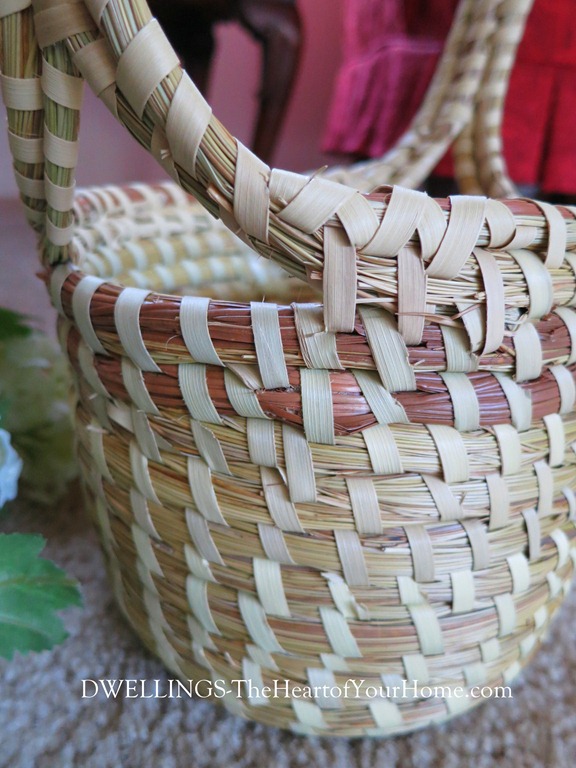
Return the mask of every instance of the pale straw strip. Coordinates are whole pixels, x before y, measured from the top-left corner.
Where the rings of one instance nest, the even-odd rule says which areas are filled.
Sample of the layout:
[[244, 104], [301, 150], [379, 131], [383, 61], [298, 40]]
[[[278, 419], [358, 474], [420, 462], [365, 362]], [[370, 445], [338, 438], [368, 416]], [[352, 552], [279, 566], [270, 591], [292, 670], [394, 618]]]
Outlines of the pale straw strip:
[[271, 653], [286, 653], [278, 641], [268, 622], [264, 608], [256, 598], [246, 592], [238, 591], [238, 606], [243, 620], [247, 630], [253, 642], [259, 647]]
[[573, 490], [569, 487], [562, 488], [562, 493], [566, 500], [568, 504], [569, 508], [569, 518], [572, 522], [576, 522], [576, 495]]
[[516, 227], [516, 221], [513, 214], [507, 206], [498, 200], [488, 199], [486, 202], [485, 219], [490, 233], [490, 237], [488, 247], [493, 248], [505, 248], [515, 235]]
[[515, 234], [511, 241], [507, 244], [506, 249], [509, 253], [511, 250], [529, 248], [534, 242], [538, 234], [538, 227], [518, 222], [516, 228]]
[[261, 467], [261, 480], [265, 501], [271, 517], [276, 526], [282, 531], [304, 533], [304, 530], [300, 522], [295, 508], [288, 495], [288, 492], [281, 475], [278, 470], [265, 467]]
[[69, 244], [72, 240], [75, 234], [76, 226], [74, 222], [66, 227], [60, 227], [55, 225], [48, 217], [46, 220], [45, 231], [46, 239], [51, 243], [58, 246], [63, 246]]
[[554, 311], [555, 314], [559, 316], [566, 326], [570, 336], [570, 353], [568, 358], [565, 363], [566, 366], [573, 365], [576, 361], [576, 312], [572, 309], [568, 307], [557, 307]]
[[205, 364], [195, 363], [189, 364], [179, 364], [178, 369], [178, 381], [181, 393], [192, 418], [197, 420], [215, 424], [221, 424], [222, 420], [211, 399], [207, 383], [207, 373]]
[[341, 710], [344, 706], [340, 697], [335, 697], [330, 695], [330, 691], [336, 686], [336, 679], [334, 673], [330, 670], [323, 668], [310, 668], [309, 666], [306, 670], [307, 679], [312, 691], [317, 705], [323, 710]]
[[259, 558], [253, 558], [253, 568], [255, 584], [259, 600], [267, 614], [284, 617], [290, 617], [291, 613], [287, 601], [284, 589], [282, 578], [281, 568], [278, 562], [267, 559]]
[[162, 459], [158, 447], [153, 430], [152, 430], [146, 413], [135, 408], [132, 408], [132, 417], [134, 434], [141, 451], [148, 459], [162, 464]]
[[345, 658], [362, 658], [362, 654], [355, 638], [344, 616], [336, 609], [326, 606], [320, 606], [319, 610], [326, 635], [334, 653], [338, 656]]
[[139, 527], [152, 537], [158, 539], [160, 538], [153, 523], [149, 509], [147, 499], [135, 489], [133, 487], [130, 491], [130, 505], [136, 521]]
[[386, 424], [380, 424], [361, 431], [369, 455], [372, 468], [376, 475], [385, 475], [402, 474], [404, 470], [402, 464], [400, 454], [391, 430]]
[[251, 707], [268, 706], [268, 699], [263, 695], [262, 691], [264, 687], [264, 683], [261, 666], [246, 658], [242, 660], [242, 676], [244, 687], [246, 697]]
[[208, 313], [210, 302], [209, 298], [185, 296], [181, 299], [179, 317], [180, 327], [183, 339], [190, 354], [195, 362], [221, 366], [223, 365], [215, 349], [209, 333], [208, 318]]
[[200, 554], [210, 563], [216, 563], [223, 566], [226, 565], [219, 552], [206, 521], [202, 516], [190, 509], [186, 509], [186, 524], [194, 545]]
[[550, 599], [553, 600], [559, 596], [562, 591], [563, 585], [563, 580], [559, 578], [555, 572], [549, 572], [546, 577], [546, 580], [548, 584], [549, 590]]
[[49, 287], [51, 302], [61, 316], [65, 315], [62, 303], [62, 292], [64, 284], [72, 272], [75, 271], [75, 267], [69, 264], [64, 264], [52, 269], [50, 276], [50, 282]]
[[512, 425], [520, 432], [524, 431], [529, 429], [532, 421], [532, 405], [530, 396], [515, 382], [506, 375], [499, 373], [493, 373], [504, 393], [510, 409]]
[[[354, 189], [322, 178], [316, 175], [304, 180], [304, 184], [296, 194], [278, 214], [278, 218], [307, 234], [311, 234], [319, 230], [338, 209], [358, 193]], [[346, 235], [342, 233], [346, 240]]]
[[41, 86], [43, 92], [47, 98], [66, 108], [73, 110], [80, 110], [82, 103], [84, 81], [81, 77], [73, 76], [65, 73], [51, 65], [46, 59], [42, 64]]
[[315, 703], [295, 697], [291, 697], [290, 702], [298, 722], [291, 725], [291, 730], [297, 734], [310, 735], [314, 735], [319, 732], [325, 732], [328, 726], [324, 719], [321, 708]]
[[[565, 255], [565, 260], [569, 265], [573, 272], [576, 278], [576, 254], [572, 252], [567, 252]], [[567, 304], [573, 308], [576, 304], [576, 290], [571, 299]]]
[[29, 138], [17, 135], [9, 130], [8, 135], [9, 147], [14, 160], [27, 164], [37, 164], [44, 162], [44, 144], [42, 138]]
[[110, 0], [85, 0], [85, 4], [90, 12], [95, 21], [100, 25], [102, 15], [106, 7], [110, 2]]
[[148, 459], [141, 451], [135, 440], [130, 441], [130, 461], [132, 474], [136, 488], [148, 499], [159, 505], [161, 504], [152, 483], [148, 467]]
[[434, 553], [430, 537], [424, 525], [417, 524], [415, 525], [405, 525], [404, 529], [408, 540], [413, 568], [413, 578], [417, 583], [426, 582], [433, 582], [435, 578]]
[[309, 442], [324, 444], [334, 444], [335, 440], [334, 427], [334, 417], [330, 376], [329, 371], [301, 368], [300, 372], [301, 396], [304, 431]]
[[325, 331], [330, 332], [338, 332], [349, 333], [354, 330], [356, 308], [357, 270], [356, 251], [342, 230], [334, 227], [325, 227], [324, 232], [324, 255], [323, 286]]
[[345, 579], [349, 586], [369, 586], [370, 582], [367, 568], [360, 539], [358, 535], [355, 531], [340, 529], [334, 529], [334, 536]]
[[[378, 699], [368, 701], [368, 708], [376, 726], [374, 735], [381, 736], [383, 731], [387, 733], [391, 733], [403, 725], [403, 718], [397, 703], [384, 699]], [[367, 735], [370, 735], [372, 729], [367, 729]]]
[[382, 532], [382, 524], [380, 516], [380, 511], [378, 499], [372, 478], [366, 477], [347, 477], [346, 482], [357, 531], [361, 535], [365, 536], [380, 535]]
[[487, 664], [499, 659], [501, 655], [501, 645], [498, 638], [492, 638], [479, 644], [480, 651], [482, 656], [482, 661]]
[[184, 548], [186, 563], [189, 571], [196, 577], [204, 581], [216, 582], [215, 578], [208, 561], [198, 553], [198, 551], [188, 543], [185, 543]]
[[84, 344], [80, 344], [78, 351], [78, 360], [82, 374], [94, 392], [106, 398], [110, 398], [110, 395], [98, 375], [94, 362], [94, 354], [90, 348]]
[[514, 335], [514, 349], [516, 358], [515, 379], [518, 383], [537, 379], [541, 375], [543, 366], [543, 358], [542, 347], [539, 334], [534, 325], [530, 322], [525, 322], [517, 330]]
[[2, 6], [0, 6], [0, 19], [16, 13], [20, 13], [30, 7], [32, 3], [32, 0], [3, 0]]
[[463, 519], [461, 524], [467, 535], [471, 546], [473, 561], [473, 571], [489, 569], [491, 559], [490, 548], [490, 544], [486, 527], [482, 521], [477, 519]]
[[[394, 186], [380, 225], [370, 240], [361, 250], [368, 255], [394, 256], [402, 250], [413, 236], [419, 225], [428, 203], [427, 194], [399, 186]], [[446, 225], [443, 216], [443, 233]]]
[[440, 520], [444, 521], [461, 520], [464, 516], [464, 512], [459, 501], [455, 496], [450, 487], [443, 481], [431, 475], [422, 474], [422, 478], [427, 486], [439, 515]]
[[94, 29], [94, 23], [83, 3], [79, 2], [69, 2], [71, 3], [59, 4], [34, 13], [34, 25], [38, 44], [41, 50], [71, 37]]
[[557, 269], [561, 267], [565, 256], [567, 244], [567, 230], [566, 223], [563, 216], [555, 205], [538, 200], [532, 201], [543, 213], [548, 225], [548, 240], [546, 248], [546, 255], [544, 261], [545, 266], [549, 269]]
[[84, 276], [75, 287], [72, 296], [72, 310], [75, 323], [85, 343], [96, 353], [106, 355], [107, 353], [97, 336], [91, 319], [90, 310], [92, 299], [95, 293], [104, 282], [102, 279], [91, 276]]
[[277, 305], [260, 302], [251, 302], [251, 319], [258, 366], [265, 389], [286, 388], [290, 387], [283, 349]]
[[183, 73], [169, 108], [166, 123], [166, 135], [172, 154], [174, 162], [195, 176], [195, 163], [202, 139], [208, 128], [212, 114], [211, 107], [201, 95], [187, 74]]
[[485, 476], [490, 502], [490, 511], [489, 530], [497, 530], [506, 527], [509, 521], [510, 511], [509, 489], [507, 484], [503, 477], [497, 473], [492, 473]]
[[323, 309], [321, 305], [311, 304], [293, 304], [295, 325], [302, 356], [307, 367], [314, 369], [344, 370], [338, 356], [336, 344], [336, 334], [325, 331], [324, 324]]
[[136, 524], [134, 522], [131, 526], [131, 532], [137, 554], [143, 564], [149, 572], [164, 578], [164, 574], [153, 549], [149, 535]]
[[122, 381], [133, 403], [142, 411], [156, 415], [160, 415], [160, 412], [152, 399], [144, 381], [142, 370], [133, 364], [128, 358], [122, 357], [121, 363]]
[[484, 355], [496, 351], [502, 343], [505, 329], [505, 298], [503, 278], [494, 255], [485, 249], [475, 248], [474, 253], [481, 272], [484, 286], [486, 314], [485, 327], [485, 335], [483, 347], [481, 354]]
[[466, 482], [470, 476], [470, 472], [466, 448], [460, 432], [452, 426], [429, 424], [427, 428], [433, 440], [439, 455], [444, 481], [448, 483]]
[[105, 92], [113, 85], [115, 89], [116, 75], [116, 64], [108, 40], [100, 38], [75, 51], [72, 55], [73, 62], [96, 96], [104, 99]]
[[55, 211], [62, 212], [69, 212], [73, 207], [76, 190], [75, 184], [68, 187], [62, 187], [54, 184], [47, 175], [44, 180], [46, 199], [49, 206]]
[[407, 606], [421, 604], [427, 602], [426, 598], [418, 583], [412, 577], [406, 576], [396, 576], [399, 595], [401, 604]]
[[427, 267], [427, 274], [431, 277], [450, 279], [456, 277], [468, 259], [476, 244], [485, 219], [486, 200], [482, 197], [450, 196], [451, 209], [445, 234], [439, 248]]
[[106, 481], [113, 484], [114, 481], [107, 462], [105, 454], [103, 438], [104, 431], [99, 423], [93, 419], [86, 429], [91, 456], [94, 460], [99, 472]]
[[520, 437], [516, 428], [510, 425], [504, 424], [499, 425], [494, 425], [492, 429], [498, 443], [500, 454], [501, 472], [503, 476], [507, 476], [516, 474], [521, 471], [522, 455], [522, 447]]
[[240, 141], [236, 140], [237, 150], [233, 204], [234, 217], [244, 232], [264, 243], [268, 243], [268, 231], [270, 196], [268, 186], [270, 168], [245, 147]]
[[512, 593], [515, 594], [526, 592], [530, 587], [531, 578], [530, 573], [529, 562], [523, 553], [518, 552], [506, 557], [512, 580]]
[[570, 556], [570, 542], [565, 532], [560, 527], [551, 532], [550, 537], [552, 538], [556, 545], [558, 553], [558, 562], [556, 568], [558, 570], [562, 568], [567, 563]]
[[408, 681], [413, 681], [418, 680], [422, 685], [430, 681], [430, 674], [427, 662], [425, 658], [422, 654], [414, 653], [409, 654], [405, 654], [401, 657], [405, 672], [405, 676]]
[[275, 434], [274, 421], [255, 418], [248, 418], [246, 424], [246, 429], [248, 448], [250, 460], [255, 465], [273, 468], [277, 466], [277, 461], [275, 441]]
[[472, 383], [465, 373], [447, 372], [440, 372], [439, 375], [446, 385], [452, 404], [454, 415], [454, 427], [459, 431], [464, 432], [477, 430], [480, 425], [480, 408], [477, 394]]
[[475, 372], [478, 368], [478, 356], [472, 353], [471, 348], [472, 344], [466, 329], [445, 325], [440, 326], [446, 358], [446, 370], [457, 372]]
[[21, 194], [27, 197], [41, 200], [45, 200], [45, 179], [33, 179], [20, 173], [13, 167], [13, 172], [17, 186]]
[[565, 460], [566, 444], [566, 440], [563, 420], [559, 414], [549, 414], [543, 418], [547, 433], [549, 442], [549, 451], [548, 462], [551, 467], [559, 467], [564, 464]]
[[127, 356], [140, 368], [144, 371], [149, 371], [158, 373], [162, 370], [155, 363], [145, 346], [139, 322], [140, 310], [150, 293], [147, 289], [129, 288], [124, 288], [116, 300], [114, 308], [114, 320], [120, 341]]
[[432, 258], [440, 245], [446, 231], [446, 222], [444, 213], [437, 201], [432, 198], [427, 198], [419, 225], [417, 229], [423, 261], [427, 262]]
[[288, 549], [283, 532], [276, 526], [258, 523], [258, 531], [263, 550], [268, 558], [282, 564], [290, 565], [294, 565], [295, 563]]
[[57, 166], [68, 169], [73, 169], [77, 166], [79, 146], [78, 141], [69, 141], [61, 138], [55, 135], [45, 126], [44, 133], [44, 153], [46, 160]]
[[282, 424], [282, 435], [288, 488], [290, 499], [293, 503], [316, 503], [317, 495], [313, 461], [309, 443], [301, 430], [286, 424]]
[[353, 372], [358, 384], [372, 411], [377, 420], [380, 424], [401, 423], [408, 424], [409, 420], [403, 407], [390, 393], [383, 385], [377, 373], [373, 371], [354, 370]]
[[16, 78], [10, 77], [4, 74], [0, 74], [0, 81], [3, 101], [6, 108], [22, 111], [37, 111], [43, 109], [43, 98], [40, 78], [35, 77], [27, 78]]
[[473, 611], [475, 602], [475, 591], [474, 576], [472, 571], [452, 571], [450, 575], [452, 588], [452, 614], [468, 613]]
[[246, 386], [235, 373], [225, 368], [224, 375], [225, 388], [227, 396], [235, 412], [244, 417], [248, 418], [252, 417], [259, 418], [267, 418], [259, 403], [256, 395], [253, 390]]
[[207, 582], [191, 574], [186, 577], [186, 590], [189, 606], [192, 613], [208, 633], [220, 635], [221, 634], [213, 618], [208, 599], [207, 588]]
[[435, 655], [444, 653], [444, 647], [441, 628], [437, 617], [431, 606], [427, 604], [409, 606], [408, 609], [417, 634], [421, 652], [424, 656], [431, 655]]
[[340, 220], [349, 240], [354, 247], [361, 250], [372, 237], [379, 224], [377, 216], [370, 204], [363, 195], [357, 193], [339, 207], [337, 214]]
[[320, 660], [326, 669], [329, 669], [335, 672], [349, 673], [351, 671], [348, 662], [343, 658], [332, 653], [320, 653]]
[[516, 608], [513, 597], [510, 593], [495, 595], [494, 600], [499, 622], [499, 631], [498, 636], [503, 637], [512, 634], [516, 628], [517, 623]]
[[529, 297], [529, 309], [527, 315], [527, 320], [539, 319], [548, 314], [553, 306], [554, 294], [551, 274], [536, 254], [526, 250], [509, 250], [510, 255], [515, 259], [525, 278]]
[[212, 431], [203, 425], [193, 419], [191, 422], [191, 430], [196, 447], [202, 459], [205, 461], [212, 471], [229, 475], [231, 474], [221, 445], [219, 441], [214, 435]]
[[246, 644], [246, 649], [250, 657], [255, 663], [272, 671], [278, 672], [280, 671], [278, 666], [270, 653], [252, 644]]
[[139, 118], [142, 118], [146, 105], [154, 91], [173, 69], [179, 66], [178, 58], [156, 19], [152, 19], [131, 39], [128, 45], [119, 58], [116, 76], [116, 86], [126, 99]]
[[471, 687], [475, 685], [484, 685], [488, 680], [488, 672], [486, 666], [480, 662], [467, 665], [463, 669], [464, 675], [467, 687]]
[[365, 607], [358, 604], [348, 585], [341, 576], [342, 575], [332, 572], [325, 572], [321, 574], [327, 581], [332, 598], [337, 609], [345, 618], [356, 619], [366, 618], [366, 611]]
[[192, 457], [188, 457], [187, 471], [189, 484], [192, 496], [197, 509], [208, 521], [224, 525], [228, 525], [221, 512], [215, 492], [212, 484], [211, 471], [207, 464], [200, 458]]
[[554, 476], [550, 466], [545, 460], [541, 460], [534, 463], [534, 469], [536, 474], [538, 485], [538, 499], [537, 510], [540, 517], [545, 517], [554, 514]]
[[427, 279], [422, 259], [419, 253], [410, 248], [403, 248], [398, 255], [398, 330], [407, 345], [419, 345], [422, 339], [426, 309]]
[[416, 389], [416, 380], [413, 368], [409, 363], [407, 347], [397, 328], [394, 318], [387, 312], [376, 307], [359, 307], [359, 311], [366, 333], [367, 340], [371, 349], [377, 369], [383, 384], [389, 392], [411, 391]]

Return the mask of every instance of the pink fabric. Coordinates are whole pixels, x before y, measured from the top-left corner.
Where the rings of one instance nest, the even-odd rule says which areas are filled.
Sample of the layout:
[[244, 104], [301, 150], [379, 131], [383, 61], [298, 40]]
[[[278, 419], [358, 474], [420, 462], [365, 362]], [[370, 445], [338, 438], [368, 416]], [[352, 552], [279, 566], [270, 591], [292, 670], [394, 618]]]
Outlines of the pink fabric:
[[[338, 79], [325, 135], [324, 149], [364, 157], [382, 155], [402, 133], [420, 104], [438, 58], [457, 0], [347, 0], [345, 11], [346, 56]], [[503, 130], [504, 152], [511, 176], [517, 183], [536, 184], [542, 191], [569, 194], [576, 192], [576, 25], [575, 0], [535, 0], [512, 75], [506, 104]], [[437, 174], [451, 175], [453, 166], [448, 156], [438, 165]]]

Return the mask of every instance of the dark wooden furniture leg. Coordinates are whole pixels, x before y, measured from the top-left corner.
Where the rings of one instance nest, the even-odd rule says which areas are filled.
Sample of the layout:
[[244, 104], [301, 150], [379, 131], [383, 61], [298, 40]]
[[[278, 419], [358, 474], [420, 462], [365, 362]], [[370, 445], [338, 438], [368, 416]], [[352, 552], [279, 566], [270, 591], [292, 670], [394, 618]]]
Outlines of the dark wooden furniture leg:
[[301, 23], [295, 0], [149, 0], [150, 7], [162, 25], [181, 58], [185, 68], [202, 92], [206, 93], [210, 66], [214, 50], [213, 25], [220, 21], [236, 19], [262, 45], [263, 55], [258, 114], [252, 142], [253, 149], [264, 161], [270, 161], [294, 81], [301, 47]]

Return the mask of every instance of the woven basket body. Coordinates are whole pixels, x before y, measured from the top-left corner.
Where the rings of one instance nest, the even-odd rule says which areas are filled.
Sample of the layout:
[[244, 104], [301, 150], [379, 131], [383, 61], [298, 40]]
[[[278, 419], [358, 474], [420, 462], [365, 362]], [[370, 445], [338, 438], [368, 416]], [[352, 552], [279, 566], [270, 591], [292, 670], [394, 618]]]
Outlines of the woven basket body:
[[[438, 75], [412, 133], [382, 163], [310, 177], [269, 169], [224, 131], [181, 68], [143, 3], [119, 0], [80, 2], [9, 0], [0, 11], [3, 46], [2, 79], [16, 174], [30, 221], [40, 233], [47, 279], [78, 388], [77, 435], [86, 493], [101, 537], [117, 602], [144, 642], [175, 675], [243, 717], [309, 734], [385, 735], [406, 731], [458, 714], [509, 683], [533, 654], [569, 585], [574, 560], [576, 444], [576, 211], [533, 201], [466, 196], [437, 201], [396, 185], [361, 194], [358, 178], [416, 183], [454, 136], [463, 190], [502, 196], [513, 191], [499, 156], [497, 134], [479, 139], [485, 125], [497, 127], [505, 77], [529, 2], [463, 2]], [[73, 192], [81, 82], [80, 72], [115, 114], [199, 203], [174, 184]]]

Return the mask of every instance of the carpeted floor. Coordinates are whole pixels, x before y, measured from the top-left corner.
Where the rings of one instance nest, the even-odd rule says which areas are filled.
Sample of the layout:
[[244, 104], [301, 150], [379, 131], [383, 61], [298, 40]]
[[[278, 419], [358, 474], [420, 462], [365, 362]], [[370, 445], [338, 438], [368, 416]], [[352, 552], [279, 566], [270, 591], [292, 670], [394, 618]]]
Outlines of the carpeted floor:
[[[42, 532], [48, 539], [47, 554], [81, 582], [85, 606], [65, 614], [70, 639], [50, 652], [0, 662], [0, 768], [218, 768], [222, 766], [244, 768], [411, 768], [491, 768], [572, 768], [576, 763], [576, 593], [572, 593], [556, 619], [544, 648], [513, 687], [514, 699], [488, 702], [448, 724], [399, 738], [384, 740], [338, 740], [301, 738], [241, 721], [208, 702], [183, 699], [82, 699], [82, 679], [99, 678], [165, 680], [169, 675], [142, 648], [113, 605], [97, 543], [73, 489], [69, 499], [54, 510], [16, 506], [0, 523], [0, 531]], [[34, 277], [33, 247], [14, 205], [0, 205], [0, 305], [17, 306], [48, 321], [49, 315], [42, 285]]]

